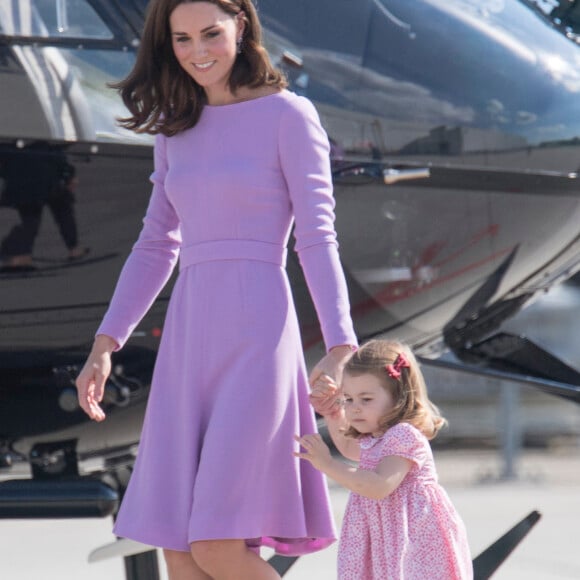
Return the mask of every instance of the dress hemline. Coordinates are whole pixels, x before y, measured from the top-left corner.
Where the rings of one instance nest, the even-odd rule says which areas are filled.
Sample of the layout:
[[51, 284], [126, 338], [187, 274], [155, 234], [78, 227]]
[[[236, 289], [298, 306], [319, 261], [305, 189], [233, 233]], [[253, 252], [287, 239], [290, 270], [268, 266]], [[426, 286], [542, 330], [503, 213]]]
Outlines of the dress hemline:
[[190, 544], [197, 541], [228, 540], [244, 540], [249, 548], [269, 548], [274, 550], [276, 554], [284, 556], [301, 556], [317, 552], [325, 549], [337, 541], [337, 537], [288, 537], [282, 538], [274, 536], [263, 536], [255, 538], [235, 537], [198, 537], [189, 539], [187, 546], [180, 542], [168, 541], [164, 534], [123, 532], [114, 528], [114, 533], [119, 537], [130, 539], [155, 548], [186, 552], [190, 552]]

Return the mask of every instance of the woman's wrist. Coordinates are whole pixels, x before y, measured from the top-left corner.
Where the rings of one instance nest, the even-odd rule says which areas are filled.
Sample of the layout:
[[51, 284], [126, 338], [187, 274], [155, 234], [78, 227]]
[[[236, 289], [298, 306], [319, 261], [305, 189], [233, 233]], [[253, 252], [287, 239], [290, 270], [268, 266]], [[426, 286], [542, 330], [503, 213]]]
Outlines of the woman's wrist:
[[105, 352], [110, 354], [118, 348], [118, 344], [116, 340], [111, 337], [107, 335], [101, 334], [97, 334], [94, 340], [93, 347], [93, 352], [103, 353]]
[[337, 355], [341, 357], [350, 356], [355, 350], [356, 352], [357, 347], [353, 345], [344, 344], [342, 345], [337, 345], [330, 348], [329, 351], [330, 354]]

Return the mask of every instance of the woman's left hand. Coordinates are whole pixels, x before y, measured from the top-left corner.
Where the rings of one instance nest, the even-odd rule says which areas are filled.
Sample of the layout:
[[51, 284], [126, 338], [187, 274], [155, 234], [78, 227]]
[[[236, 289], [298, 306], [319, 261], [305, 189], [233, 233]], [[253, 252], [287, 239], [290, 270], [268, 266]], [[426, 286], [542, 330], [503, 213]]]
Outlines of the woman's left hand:
[[339, 386], [342, 379], [342, 374], [344, 366], [352, 354], [352, 348], [348, 345], [340, 345], [332, 348], [315, 366], [312, 370], [309, 377], [309, 383], [312, 388], [322, 375], [327, 375]]

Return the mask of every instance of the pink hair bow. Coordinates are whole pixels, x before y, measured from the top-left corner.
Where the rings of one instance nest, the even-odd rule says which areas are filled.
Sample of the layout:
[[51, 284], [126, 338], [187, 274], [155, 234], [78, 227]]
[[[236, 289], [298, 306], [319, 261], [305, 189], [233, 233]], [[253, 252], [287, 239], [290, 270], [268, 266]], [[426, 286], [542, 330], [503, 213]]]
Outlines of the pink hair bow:
[[410, 364], [407, 358], [403, 353], [399, 353], [393, 364], [389, 364], [385, 365], [385, 367], [389, 376], [395, 379], [399, 379], [401, 376], [401, 369], [406, 368], [410, 368]]

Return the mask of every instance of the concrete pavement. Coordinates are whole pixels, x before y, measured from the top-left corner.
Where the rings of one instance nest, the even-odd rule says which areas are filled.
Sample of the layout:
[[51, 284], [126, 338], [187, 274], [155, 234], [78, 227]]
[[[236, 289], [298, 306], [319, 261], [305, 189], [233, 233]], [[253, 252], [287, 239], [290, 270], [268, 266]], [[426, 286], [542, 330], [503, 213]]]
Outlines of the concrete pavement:
[[[578, 547], [578, 530], [580, 519], [580, 446], [565, 446], [536, 452], [525, 451], [516, 463], [516, 479], [506, 480], [501, 478], [502, 464], [498, 451], [466, 451], [436, 450], [435, 455], [441, 481], [466, 523], [472, 554], [477, 555], [535, 508], [542, 513], [542, 518], [494, 576], [494, 580], [577, 580], [580, 576], [580, 551]], [[124, 568], [121, 559], [88, 564], [87, 556], [94, 548], [112, 541], [111, 522], [107, 520], [68, 520], [20, 521], [0, 520], [0, 580], [124, 580]], [[320, 553], [301, 558], [285, 576], [289, 580], [335, 580], [336, 545]], [[331, 482], [331, 492], [334, 512], [339, 526], [348, 493]], [[168, 578], [162, 569], [162, 579]]]

